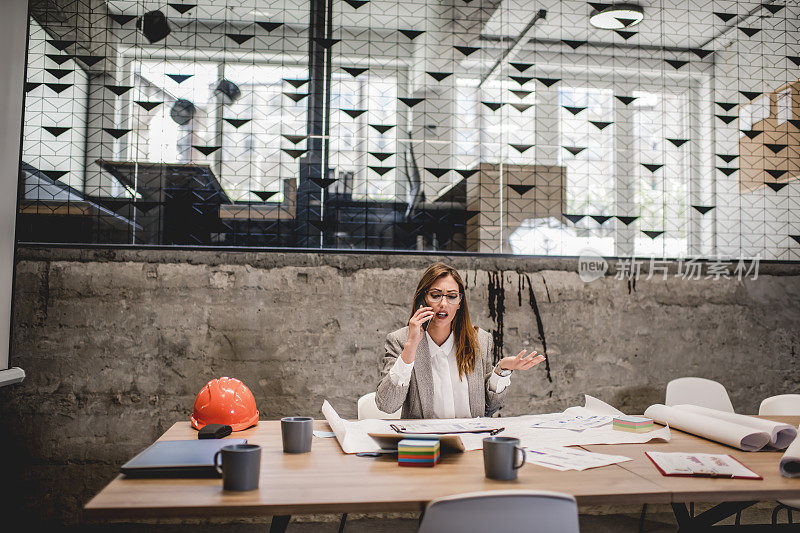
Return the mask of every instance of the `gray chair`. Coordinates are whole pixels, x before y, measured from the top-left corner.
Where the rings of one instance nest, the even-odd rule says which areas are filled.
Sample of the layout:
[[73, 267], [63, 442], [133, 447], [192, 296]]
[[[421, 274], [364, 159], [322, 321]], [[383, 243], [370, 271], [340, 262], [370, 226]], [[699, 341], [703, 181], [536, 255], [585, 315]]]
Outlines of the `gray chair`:
[[[759, 411], [759, 415], [764, 416], [800, 415], [800, 394], [783, 394], [764, 399], [760, 405]], [[772, 519], [772, 524], [777, 524], [778, 513], [782, 509], [786, 509], [788, 523], [793, 525], [792, 512], [795, 511], [800, 512], [800, 499], [794, 499], [790, 500], [778, 500], [778, 506], [773, 510]]]
[[437, 533], [448, 531], [463, 533], [484, 533], [492, 531], [507, 533], [579, 533], [578, 511], [576, 501], [571, 495], [555, 492], [527, 490], [500, 490], [468, 493], [445, 497], [434, 500], [427, 507], [422, 519], [418, 533]]

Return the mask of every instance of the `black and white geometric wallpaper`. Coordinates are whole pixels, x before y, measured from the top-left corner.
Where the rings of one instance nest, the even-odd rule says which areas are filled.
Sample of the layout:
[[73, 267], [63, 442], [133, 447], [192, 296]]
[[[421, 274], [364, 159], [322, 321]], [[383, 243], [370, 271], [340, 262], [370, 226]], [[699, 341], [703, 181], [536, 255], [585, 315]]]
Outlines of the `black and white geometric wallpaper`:
[[612, 3], [547, 0], [202, 0], [174, 2], [151, 0], [62, 1], [32, 0], [25, 107], [18, 240], [39, 242], [466, 251], [478, 253], [577, 255], [587, 248], [606, 256], [719, 257], [800, 260], [800, 5], [797, 0], [768, 2], [673, 0], [639, 2], [645, 18], [638, 24], [623, 19], [619, 30], [595, 28], [588, 19]]

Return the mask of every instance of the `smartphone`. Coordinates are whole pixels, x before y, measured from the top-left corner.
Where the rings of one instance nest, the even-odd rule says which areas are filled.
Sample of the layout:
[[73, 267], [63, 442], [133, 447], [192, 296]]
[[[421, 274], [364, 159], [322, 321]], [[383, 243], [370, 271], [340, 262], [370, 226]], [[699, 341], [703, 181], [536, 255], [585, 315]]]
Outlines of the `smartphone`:
[[[424, 298], [421, 298], [417, 300], [417, 305], [418, 309], [423, 307], [427, 307], [426, 302], [425, 304]], [[423, 330], [427, 332], [428, 326], [429, 324], [432, 318], [428, 320], [422, 325]]]

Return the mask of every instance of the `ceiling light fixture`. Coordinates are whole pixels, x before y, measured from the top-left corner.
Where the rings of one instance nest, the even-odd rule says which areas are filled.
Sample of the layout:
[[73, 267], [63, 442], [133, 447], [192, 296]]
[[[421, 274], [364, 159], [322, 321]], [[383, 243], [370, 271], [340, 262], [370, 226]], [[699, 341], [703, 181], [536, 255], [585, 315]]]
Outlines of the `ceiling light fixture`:
[[638, 24], [643, 20], [643, 8], [634, 4], [612, 4], [604, 7], [600, 6], [595, 7], [590, 15], [589, 21], [593, 26], [601, 29], [618, 30], [629, 28]]
[[151, 44], [161, 41], [169, 35], [171, 30], [166, 17], [162, 11], [155, 10], [146, 13], [137, 19], [136, 27], [141, 31]]

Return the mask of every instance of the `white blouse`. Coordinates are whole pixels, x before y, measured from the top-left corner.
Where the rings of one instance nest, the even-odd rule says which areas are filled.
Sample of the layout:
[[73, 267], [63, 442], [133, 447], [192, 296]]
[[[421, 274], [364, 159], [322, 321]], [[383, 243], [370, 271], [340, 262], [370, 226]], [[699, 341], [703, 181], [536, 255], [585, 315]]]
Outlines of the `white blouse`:
[[[468, 381], [459, 377], [455, 351], [454, 336], [452, 332], [444, 343], [440, 346], [436, 344], [427, 332], [425, 334], [431, 358], [434, 391], [433, 400], [433, 410], [435, 418], [468, 418], [472, 416], [470, 411], [469, 400]], [[402, 357], [398, 357], [389, 374], [391, 381], [398, 386], [404, 386], [409, 384], [414, 363], [405, 363]], [[510, 383], [510, 377], [502, 377], [493, 371], [489, 381], [489, 389], [498, 393], [502, 392]]]

